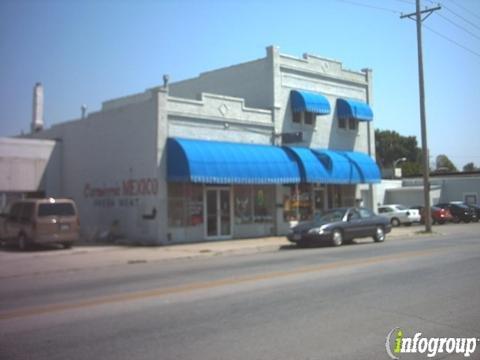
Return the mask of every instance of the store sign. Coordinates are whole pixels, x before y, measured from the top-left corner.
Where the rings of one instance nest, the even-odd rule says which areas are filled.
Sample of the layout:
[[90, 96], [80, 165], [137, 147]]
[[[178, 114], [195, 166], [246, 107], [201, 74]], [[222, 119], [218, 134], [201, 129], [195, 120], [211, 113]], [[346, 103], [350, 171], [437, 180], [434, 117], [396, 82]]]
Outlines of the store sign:
[[158, 192], [158, 180], [154, 178], [144, 178], [140, 179], [132, 179], [122, 180], [121, 185], [107, 186], [94, 186], [87, 182], [84, 186], [83, 194], [85, 198], [92, 199], [94, 207], [108, 208], [119, 207], [123, 208], [136, 207], [139, 203], [139, 197], [156, 195]]
[[85, 198], [101, 198], [125, 196], [143, 196], [156, 195], [158, 192], [158, 180], [154, 178], [144, 178], [142, 179], [130, 179], [122, 181], [121, 185], [97, 187], [93, 186], [89, 183], [85, 184], [83, 193]]

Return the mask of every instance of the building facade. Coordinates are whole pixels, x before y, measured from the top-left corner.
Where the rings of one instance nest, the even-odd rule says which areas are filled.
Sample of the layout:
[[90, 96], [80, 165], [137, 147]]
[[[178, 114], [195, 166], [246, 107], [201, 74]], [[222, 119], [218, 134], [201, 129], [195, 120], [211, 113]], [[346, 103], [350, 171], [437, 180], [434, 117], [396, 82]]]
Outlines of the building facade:
[[[480, 204], [480, 173], [476, 172], [464, 173], [436, 174], [431, 174], [430, 181], [430, 200], [432, 205], [454, 201], [460, 201], [469, 204], [476, 205]], [[414, 206], [423, 205], [424, 191], [422, 178], [407, 178], [401, 181], [397, 181], [401, 184], [396, 188], [385, 189], [385, 194], [384, 203], [398, 203], [408, 206]]]
[[101, 109], [83, 118], [63, 123], [32, 133], [30, 138], [54, 140], [60, 152], [60, 159], [51, 171], [61, 173], [58, 186], [48, 188], [47, 195], [72, 197], [76, 202], [80, 212], [82, 231], [85, 237], [94, 238], [106, 232], [140, 243], [157, 244], [286, 234], [292, 222], [310, 219], [315, 212], [338, 206], [349, 206], [360, 203], [375, 209], [377, 203], [373, 184], [380, 182], [380, 172], [374, 161], [375, 155], [372, 103], [372, 70], [353, 71], [344, 69], [340, 62], [306, 54], [301, 58], [281, 54], [278, 48], [270, 46], [262, 59], [204, 73], [195, 78], [171, 83], [165, 77], [163, 85], [138, 94], [104, 102]]

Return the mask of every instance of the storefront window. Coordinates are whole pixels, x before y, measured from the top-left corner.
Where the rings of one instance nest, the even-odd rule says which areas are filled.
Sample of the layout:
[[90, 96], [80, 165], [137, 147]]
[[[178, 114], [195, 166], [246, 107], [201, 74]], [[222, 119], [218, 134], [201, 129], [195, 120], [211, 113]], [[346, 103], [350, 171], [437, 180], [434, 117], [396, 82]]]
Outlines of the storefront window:
[[187, 225], [194, 226], [198, 225], [203, 223], [203, 189], [202, 185], [198, 184], [186, 184], [187, 196], [187, 203], [188, 208], [187, 215]]
[[284, 188], [284, 198], [283, 202], [284, 206], [284, 221], [303, 221], [312, 219], [313, 215], [313, 209], [312, 190], [311, 185], [307, 184], [299, 184], [298, 186], [292, 185]]
[[236, 186], [234, 190], [234, 196], [235, 202], [234, 207], [235, 211], [235, 223], [238, 224], [261, 223], [273, 223], [273, 216], [274, 198], [275, 194], [273, 186], [247, 186]]
[[340, 207], [342, 206], [342, 190], [341, 192], [342, 187], [339, 185], [329, 185], [328, 188], [328, 194], [329, 192], [328, 199], [328, 209]]
[[235, 186], [234, 191], [234, 202], [235, 224], [247, 224], [253, 222], [253, 214], [252, 191], [252, 186]]
[[168, 185], [168, 225], [171, 227], [177, 227], [194, 226], [203, 223], [203, 190], [202, 185], [196, 184], [170, 183]]
[[342, 202], [342, 206], [351, 207], [351, 206], [355, 206], [355, 185], [346, 185], [342, 186], [343, 190]]
[[273, 216], [274, 194], [274, 188], [270, 186], [253, 186], [254, 194], [254, 223], [269, 223], [273, 222]]

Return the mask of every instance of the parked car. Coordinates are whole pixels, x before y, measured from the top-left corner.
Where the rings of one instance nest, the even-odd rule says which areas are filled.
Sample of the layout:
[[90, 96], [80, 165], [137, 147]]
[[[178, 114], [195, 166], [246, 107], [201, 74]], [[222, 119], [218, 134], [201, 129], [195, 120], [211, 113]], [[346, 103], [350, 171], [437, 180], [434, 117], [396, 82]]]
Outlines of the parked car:
[[476, 215], [476, 218], [471, 221], [478, 222], [480, 218], [480, 206], [475, 204], [469, 204], [466, 206], [468, 206], [472, 209], [473, 209]]
[[421, 217], [419, 211], [416, 209], [411, 209], [405, 206], [398, 204], [390, 204], [386, 205], [378, 206], [379, 215], [387, 217], [390, 221], [393, 226], [398, 226], [402, 224], [409, 226], [413, 223], [421, 221]]
[[472, 221], [478, 221], [475, 211], [466, 205], [460, 202], [453, 202], [449, 203], [441, 203], [434, 206], [449, 210], [453, 217], [453, 222], [458, 223], [461, 221], [468, 223]]
[[[453, 221], [453, 217], [449, 210], [450, 209], [445, 209], [434, 206], [432, 206], [430, 210], [432, 220], [432, 224], [444, 224], [449, 221]], [[411, 209], [416, 209], [420, 211], [421, 219], [420, 221], [423, 225], [425, 222], [425, 214], [424, 207], [422, 206], [415, 206]]]
[[365, 208], [352, 208], [338, 208], [329, 210], [320, 214], [316, 214], [313, 221], [301, 223], [291, 229], [287, 237], [289, 241], [301, 246], [303, 245], [320, 243], [325, 241], [330, 243], [335, 246], [339, 246], [346, 241], [350, 241], [355, 238], [368, 237], [373, 237], [375, 242], [383, 242], [387, 233], [391, 231], [391, 226], [389, 220], [384, 217], [378, 216], [370, 210]]
[[70, 248], [79, 237], [79, 219], [75, 203], [69, 199], [57, 199], [49, 198], [47, 199], [27, 199], [13, 202], [7, 213], [1, 215], [2, 219], [0, 226], [0, 236], [3, 242], [10, 243], [15, 243], [22, 250], [28, 249], [29, 245], [55, 243], [61, 244], [66, 248]]

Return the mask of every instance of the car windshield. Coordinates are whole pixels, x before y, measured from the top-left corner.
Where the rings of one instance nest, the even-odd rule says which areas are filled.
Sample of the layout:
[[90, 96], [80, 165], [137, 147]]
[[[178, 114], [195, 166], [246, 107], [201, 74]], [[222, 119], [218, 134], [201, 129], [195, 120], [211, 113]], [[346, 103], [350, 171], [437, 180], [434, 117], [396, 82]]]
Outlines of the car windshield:
[[398, 205], [395, 207], [399, 210], [408, 210], [408, 208], [402, 205]]
[[316, 214], [315, 217], [315, 223], [328, 223], [332, 222], [341, 221], [345, 215], [346, 209], [334, 209], [336, 210], [331, 210], [321, 214]]
[[74, 216], [75, 214], [75, 210], [72, 204], [70, 203], [53, 203], [49, 204], [40, 204], [38, 210], [38, 217], [55, 216]]

